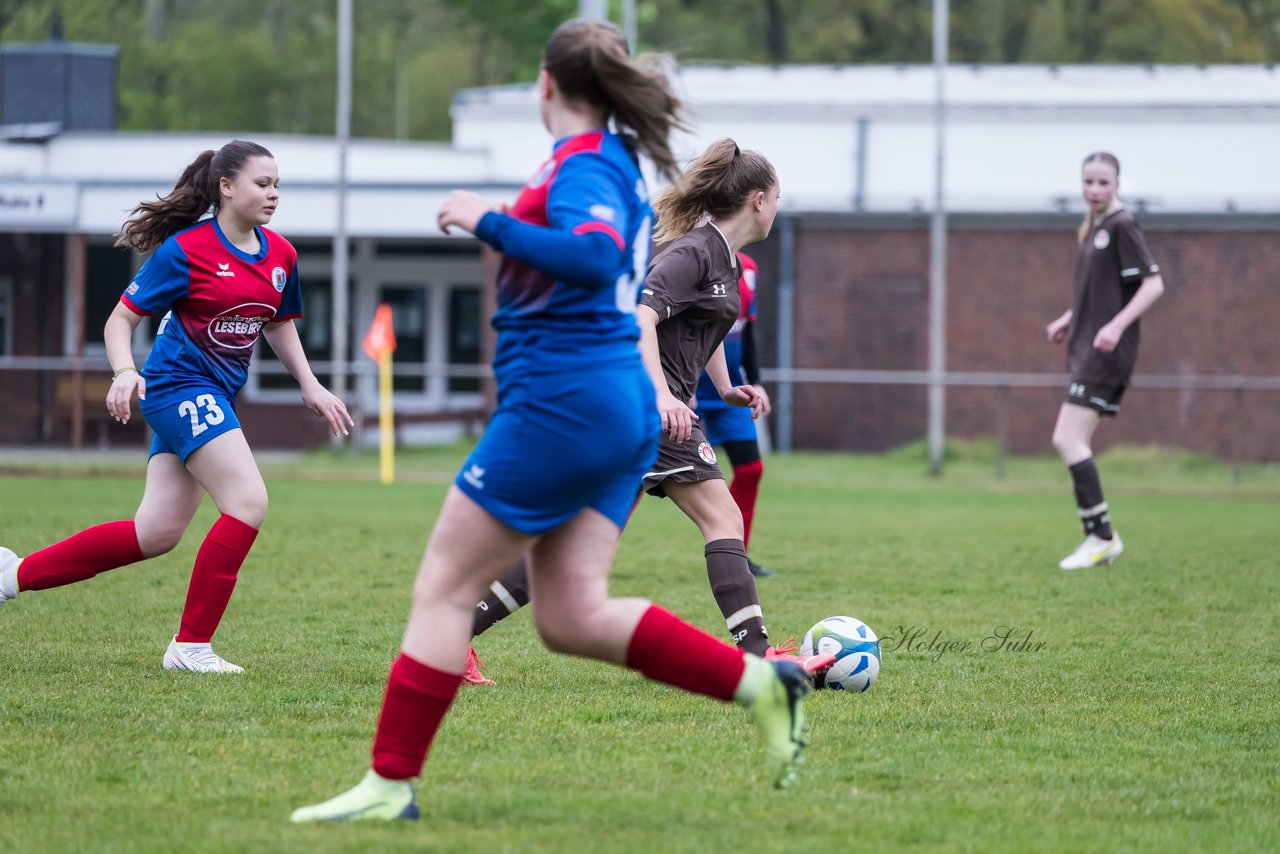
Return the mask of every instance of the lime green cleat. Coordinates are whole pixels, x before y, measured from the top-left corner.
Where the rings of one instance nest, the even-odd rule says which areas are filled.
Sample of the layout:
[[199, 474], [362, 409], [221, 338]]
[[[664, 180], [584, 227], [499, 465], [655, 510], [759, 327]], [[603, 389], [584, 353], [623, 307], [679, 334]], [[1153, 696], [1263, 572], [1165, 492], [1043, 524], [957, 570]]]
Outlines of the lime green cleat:
[[807, 729], [802, 707], [802, 700], [813, 688], [812, 676], [799, 661], [786, 658], [772, 658], [766, 661], [755, 659], [769, 671], [762, 671], [748, 706], [760, 731], [765, 749], [768, 773], [776, 789], [788, 787], [795, 779], [797, 766], [802, 760], [801, 751], [804, 746]]
[[373, 819], [380, 820], [417, 820], [420, 816], [412, 784], [406, 780], [392, 780], [381, 777], [371, 769], [357, 786], [325, 802], [296, 809], [291, 816], [291, 821], [295, 823], [318, 821], [339, 821]]

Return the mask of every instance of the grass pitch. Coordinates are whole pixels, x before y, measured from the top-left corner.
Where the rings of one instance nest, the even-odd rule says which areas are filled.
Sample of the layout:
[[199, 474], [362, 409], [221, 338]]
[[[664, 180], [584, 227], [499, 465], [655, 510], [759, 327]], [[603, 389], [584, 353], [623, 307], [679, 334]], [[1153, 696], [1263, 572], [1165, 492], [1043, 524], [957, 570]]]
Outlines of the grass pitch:
[[[1064, 574], [1055, 565], [1079, 540], [1067, 473], [1051, 460], [1012, 460], [999, 484], [981, 450], [951, 460], [945, 478], [924, 477], [918, 449], [878, 458], [800, 455], [768, 458], [751, 553], [779, 573], [759, 586], [773, 636], [800, 635], [820, 617], [851, 613], [886, 639], [881, 678], [866, 695], [824, 692], [808, 702], [813, 736], [798, 786], [780, 794], [766, 787], [748, 717], [735, 708], [648, 683], [631, 672], [545, 653], [523, 613], [488, 633], [477, 644], [497, 688], [463, 690], [434, 747], [418, 792], [425, 820], [393, 826], [291, 826], [288, 813], [355, 783], [363, 772], [382, 689], [407, 613], [410, 583], [447, 482], [465, 449], [452, 448], [402, 457], [398, 485], [376, 484], [376, 459], [321, 456], [265, 469], [273, 506], [216, 641], [219, 652], [250, 670], [244, 677], [203, 678], [161, 671], [161, 656], [176, 627], [191, 561], [215, 513], [206, 502], [182, 546], [170, 555], [69, 588], [26, 595], [0, 609], [0, 851], [812, 851], [845, 844], [864, 850], [1276, 850], [1280, 845], [1280, 579], [1276, 560], [1279, 481], [1271, 468], [1250, 469], [1241, 487], [1230, 488], [1223, 469], [1205, 461], [1120, 449], [1099, 459], [1108, 498], [1128, 550], [1115, 568]], [[132, 515], [142, 486], [141, 462], [91, 476], [72, 470], [0, 479], [0, 542], [23, 554], [93, 523]], [[707, 588], [699, 534], [672, 505], [646, 498], [623, 538], [612, 587], [617, 594], [649, 596], [721, 636], [724, 627]]]

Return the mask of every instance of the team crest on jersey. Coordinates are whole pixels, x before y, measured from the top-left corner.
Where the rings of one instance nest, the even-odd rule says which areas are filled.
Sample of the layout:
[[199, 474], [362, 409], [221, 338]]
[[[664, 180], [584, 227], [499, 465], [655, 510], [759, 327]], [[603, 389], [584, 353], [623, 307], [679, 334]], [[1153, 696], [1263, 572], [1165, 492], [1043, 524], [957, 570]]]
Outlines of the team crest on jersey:
[[717, 462], [717, 458], [713, 448], [708, 442], [701, 442], [698, 447], [698, 453], [701, 459], [706, 463], [714, 466]]
[[1093, 243], [1095, 249], [1100, 250], [1106, 249], [1110, 242], [1110, 236], [1108, 231], [1104, 229], [1100, 229], [1095, 235]]
[[556, 163], [554, 158], [545, 162], [535, 175], [530, 180], [527, 185], [530, 189], [539, 187], [549, 179], [556, 167]]
[[273, 286], [277, 292], [282, 292], [285, 286], [287, 275], [285, 269], [278, 266], [273, 268], [271, 276]]

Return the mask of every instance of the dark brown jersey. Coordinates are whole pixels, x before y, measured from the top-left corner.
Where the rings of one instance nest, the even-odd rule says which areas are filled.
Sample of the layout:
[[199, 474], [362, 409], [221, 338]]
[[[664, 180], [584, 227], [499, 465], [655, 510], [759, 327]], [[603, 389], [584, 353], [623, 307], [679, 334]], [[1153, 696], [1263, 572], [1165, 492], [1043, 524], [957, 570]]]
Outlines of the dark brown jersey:
[[639, 302], [658, 313], [657, 335], [662, 368], [671, 394], [687, 404], [694, 393], [701, 372], [738, 317], [740, 298], [738, 285], [741, 269], [724, 236], [714, 225], [709, 223], [692, 230], [673, 241], [652, 261]]
[[1067, 340], [1067, 365], [1073, 380], [1112, 386], [1127, 385], [1136, 364], [1140, 334], [1139, 321], [1135, 321], [1126, 329], [1114, 351], [1105, 354], [1093, 346], [1094, 337], [1133, 297], [1144, 278], [1158, 273], [1159, 269], [1151, 256], [1139, 227], [1127, 210], [1120, 209], [1105, 217], [1090, 230], [1077, 253], [1071, 323]]

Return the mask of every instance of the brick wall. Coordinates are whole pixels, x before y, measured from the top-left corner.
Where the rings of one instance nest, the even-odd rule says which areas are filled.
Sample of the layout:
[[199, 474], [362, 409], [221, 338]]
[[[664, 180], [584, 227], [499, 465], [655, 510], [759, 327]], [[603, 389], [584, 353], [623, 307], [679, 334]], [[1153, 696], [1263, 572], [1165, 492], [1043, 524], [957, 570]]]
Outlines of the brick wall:
[[[1099, 431], [1098, 445], [1160, 443], [1228, 457], [1237, 442], [1243, 459], [1280, 460], [1280, 392], [1183, 391], [1142, 387], [1142, 375], [1280, 374], [1280, 239], [1270, 223], [1219, 220], [1191, 221], [1140, 215], [1152, 252], [1161, 267], [1167, 291], [1143, 321], [1141, 353], [1136, 377], [1119, 418]], [[795, 366], [921, 371], [927, 367], [929, 244], [926, 217], [895, 223], [856, 218], [799, 220], [795, 234]], [[953, 218], [948, 239], [947, 368], [954, 371], [1064, 372], [1064, 350], [1043, 340], [1043, 327], [1070, 305], [1077, 219], [1061, 216], [1038, 221]], [[923, 438], [926, 428], [925, 390], [921, 387], [801, 383], [796, 387], [793, 438], [797, 448], [878, 451]], [[1018, 452], [1046, 452], [1062, 389], [1012, 388], [1006, 394], [1010, 448]], [[998, 397], [995, 389], [952, 387], [947, 392], [947, 435], [971, 439], [994, 436]], [[777, 365], [777, 311], [778, 239], [776, 235], [751, 250], [761, 264], [761, 289], [758, 297], [763, 365]]]

